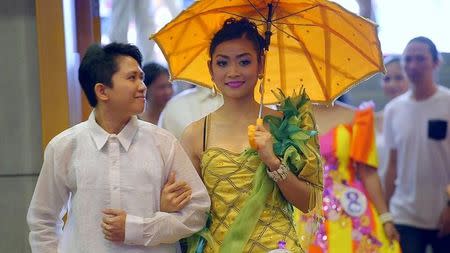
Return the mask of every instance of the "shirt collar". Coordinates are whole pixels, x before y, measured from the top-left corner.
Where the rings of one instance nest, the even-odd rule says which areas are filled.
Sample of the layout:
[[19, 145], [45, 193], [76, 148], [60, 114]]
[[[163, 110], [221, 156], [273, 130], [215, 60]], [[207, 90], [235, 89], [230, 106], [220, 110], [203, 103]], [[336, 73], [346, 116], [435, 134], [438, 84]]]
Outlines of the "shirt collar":
[[91, 135], [93, 139], [98, 150], [103, 148], [107, 142], [109, 137], [116, 136], [122, 146], [127, 152], [138, 129], [138, 120], [136, 116], [132, 116], [128, 123], [126, 125], [121, 131], [118, 135], [108, 133], [96, 122], [95, 117], [95, 110], [93, 110], [90, 115], [88, 119], [88, 123]]

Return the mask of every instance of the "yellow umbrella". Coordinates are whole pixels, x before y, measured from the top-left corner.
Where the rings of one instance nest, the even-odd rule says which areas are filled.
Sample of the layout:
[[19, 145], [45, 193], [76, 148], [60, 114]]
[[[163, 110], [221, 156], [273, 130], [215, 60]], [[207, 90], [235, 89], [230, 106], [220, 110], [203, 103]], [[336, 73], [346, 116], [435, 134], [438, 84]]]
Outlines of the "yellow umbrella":
[[[209, 45], [213, 36], [229, 17], [246, 17], [255, 22], [260, 30], [261, 34], [265, 35], [267, 44], [266, 50], [264, 82], [264, 104], [277, 103], [277, 99], [270, 90], [280, 89], [288, 95], [303, 86], [312, 101], [324, 103], [330, 103], [361, 81], [384, 69], [376, 25], [370, 21], [348, 11], [336, 3], [323, 0], [201, 0], [195, 2], [153, 36], [152, 37], [161, 49], [168, 63], [172, 79], [186, 80], [210, 88], [214, 86], [207, 67]], [[255, 87], [255, 100], [259, 102], [261, 98], [260, 83]]]

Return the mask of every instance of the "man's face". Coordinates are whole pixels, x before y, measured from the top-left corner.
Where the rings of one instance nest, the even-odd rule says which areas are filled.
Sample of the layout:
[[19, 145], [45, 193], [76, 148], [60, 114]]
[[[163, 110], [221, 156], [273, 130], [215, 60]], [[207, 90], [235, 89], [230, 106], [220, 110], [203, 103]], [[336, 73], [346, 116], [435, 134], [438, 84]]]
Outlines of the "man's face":
[[413, 85], [420, 83], [426, 80], [432, 80], [433, 73], [437, 65], [433, 60], [429, 47], [425, 44], [420, 42], [412, 42], [407, 45], [404, 51], [403, 55], [403, 59], [404, 69], [407, 76]]
[[144, 77], [144, 73], [135, 59], [129, 56], [119, 56], [116, 60], [118, 68], [117, 72], [112, 75], [112, 88], [108, 88], [108, 92], [109, 98], [107, 104], [111, 110], [125, 116], [130, 116], [139, 114], [143, 112], [145, 106], [146, 94], [146, 87], [143, 81]]
[[153, 104], [157, 105], [158, 106], [164, 107], [168, 101], [169, 101], [173, 94], [173, 88], [168, 75], [164, 73], [161, 73], [152, 83], [148, 88], [147, 93], [147, 101], [149, 101]]

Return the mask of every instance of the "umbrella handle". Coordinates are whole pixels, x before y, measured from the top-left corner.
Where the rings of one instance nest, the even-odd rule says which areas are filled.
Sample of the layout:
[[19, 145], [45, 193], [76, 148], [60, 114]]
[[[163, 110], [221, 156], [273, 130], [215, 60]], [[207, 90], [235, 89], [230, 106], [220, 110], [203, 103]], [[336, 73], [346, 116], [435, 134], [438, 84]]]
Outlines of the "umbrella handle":
[[255, 141], [255, 136], [256, 126], [263, 126], [263, 119], [261, 118], [257, 118], [256, 123], [256, 125], [249, 125], [248, 128], [248, 137], [250, 146], [254, 149], [258, 149], [258, 147]]

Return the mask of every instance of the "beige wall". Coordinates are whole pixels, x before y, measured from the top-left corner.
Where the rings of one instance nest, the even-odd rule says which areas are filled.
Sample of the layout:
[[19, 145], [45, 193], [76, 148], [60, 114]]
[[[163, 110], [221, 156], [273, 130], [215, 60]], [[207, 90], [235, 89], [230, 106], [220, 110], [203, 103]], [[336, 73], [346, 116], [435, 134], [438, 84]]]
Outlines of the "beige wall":
[[[1, 134], [0, 141], [0, 252], [30, 252], [28, 241], [28, 227], [26, 223], [26, 214], [41, 165], [43, 149], [51, 138], [71, 125], [69, 121], [74, 120], [69, 109], [77, 101], [69, 100], [68, 91], [74, 91], [76, 79], [73, 73], [77, 62], [77, 56], [73, 44], [70, 48], [66, 46], [66, 38], [73, 31], [63, 20], [63, 2], [67, 4], [72, 1], [54, 0], [16, 0], [14, 1], [0, 1], [0, 53], [1, 57], [0, 62], [0, 130]], [[68, 62], [66, 55], [71, 57]]]
[[25, 221], [26, 211], [33, 192], [36, 178], [33, 174], [38, 172], [41, 164], [41, 128], [41, 120], [37, 44], [34, 0], [16, 0], [14, 1], [0, 1], [0, 128], [0, 245], [0, 252], [30, 252], [27, 240], [28, 228]]

